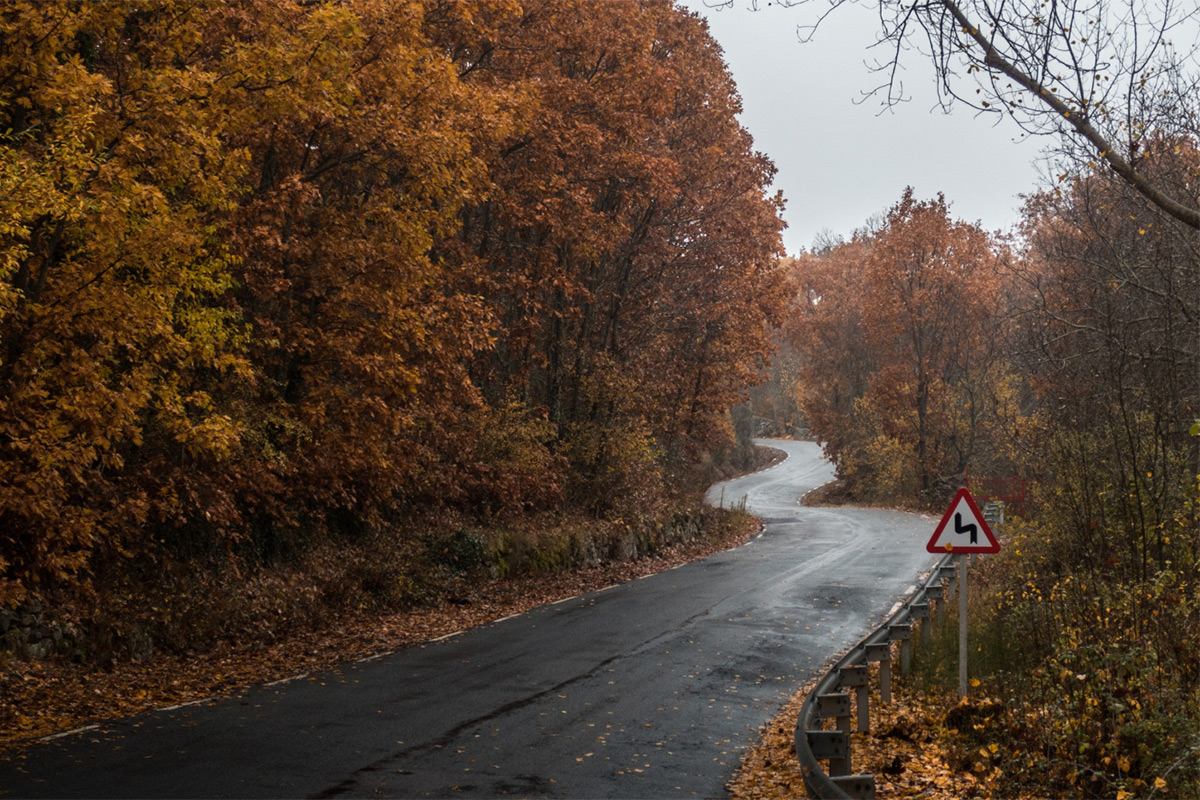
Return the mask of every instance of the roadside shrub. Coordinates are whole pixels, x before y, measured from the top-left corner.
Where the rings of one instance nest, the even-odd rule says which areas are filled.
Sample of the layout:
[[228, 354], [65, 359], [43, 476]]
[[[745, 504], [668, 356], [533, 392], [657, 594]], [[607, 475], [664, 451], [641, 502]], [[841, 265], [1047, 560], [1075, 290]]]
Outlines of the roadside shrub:
[[[971, 765], [981, 751], [995, 746], [995, 765], [1003, 770], [1012, 794], [1089, 797], [1142, 796], [1169, 787], [1171, 796], [1200, 796], [1200, 734], [1193, 721], [1200, 716], [1200, 602], [1194, 570], [1163, 569], [1143, 581], [1057, 573], [1044, 552], [1055, 544], [1041, 527], [1025, 524], [1008, 540], [1006, 550], [973, 569], [970, 629], [971, 674], [982, 682], [971, 694], [996, 700], [1003, 712], [953, 728], [952, 743], [960, 763]], [[956, 625], [948, 625], [938, 633], [928, 654], [919, 652], [916, 674], [926, 688], [950, 689], [957, 684]]]

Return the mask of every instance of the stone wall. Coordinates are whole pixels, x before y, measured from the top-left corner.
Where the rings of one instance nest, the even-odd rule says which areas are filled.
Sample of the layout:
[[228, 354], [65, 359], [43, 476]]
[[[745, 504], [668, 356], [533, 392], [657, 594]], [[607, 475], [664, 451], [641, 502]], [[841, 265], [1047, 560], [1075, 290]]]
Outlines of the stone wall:
[[78, 632], [72, 625], [52, 619], [44, 610], [40, 602], [34, 601], [27, 606], [16, 609], [0, 608], [0, 651], [6, 652], [18, 658], [31, 660], [42, 659], [53, 653], [71, 656], [78, 652]]

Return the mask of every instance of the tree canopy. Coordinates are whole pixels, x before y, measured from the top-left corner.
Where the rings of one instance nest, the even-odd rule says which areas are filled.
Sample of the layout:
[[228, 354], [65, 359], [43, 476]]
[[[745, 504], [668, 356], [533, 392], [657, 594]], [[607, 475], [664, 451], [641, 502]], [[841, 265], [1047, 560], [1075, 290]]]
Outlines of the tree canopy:
[[776, 271], [781, 203], [766, 194], [773, 169], [735, 119], [740, 103], [719, 51], [699, 19], [665, 2], [358, 0], [349, 3], [11, 2], [0, 15], [0, 481], [0, 606], [88, 584], [97, 576], [168, 558], [198, 564], [259, 564], [326, 538], [385, 528], [411, 510], [453, 504], [483, 515], [578, 506], [604, 515], [625, 495], [649, 509], [676, 486], [684, 462], [729, 436], [725, 414], [764, 364], [783, 299]]

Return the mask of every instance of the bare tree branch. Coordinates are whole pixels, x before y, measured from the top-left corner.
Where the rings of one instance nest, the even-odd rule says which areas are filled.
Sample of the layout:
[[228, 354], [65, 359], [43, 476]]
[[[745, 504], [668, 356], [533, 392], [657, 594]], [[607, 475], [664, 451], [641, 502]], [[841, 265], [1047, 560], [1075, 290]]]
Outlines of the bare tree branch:
[[[1116, 173], [1162, 210], [1193, 228], [1200, 229], [1200, 209], [1183, 204], [1165, 193], [1117, 152], [1115, 145], [1097, 130], [1090, 122], [1086, 107], [1074, 110], [1043, 83], [1022, 71], [1000, 53], [978, 27], [966, 17], [954, 0], [938, 0], [984, 52], [984, 64], [1010, 78], [1028, 91], [1051, 109], [1097, 149], [1100, 157], [1106, 161]], [[1077, 61], [1070, 66], [1081, 79], [1083, 72]], [[1067, 40], [1069, 52], [1071, 40]]]
[[1149, 176], [1139, 165], [1149, 145], [1200, 141], [1200, 10], [1189, 0], [851, 0], [775, 0], [786, 6], [823, 6], [816, 23], [797, 26], [803, 37], [809, 37], [830, 13], [850, 3], [871, 5], [879, 12], [880, 31], [877, 43], [888, 51], [874, 67], [884, 81], [871, 92], [889, 106], [906, 99], [899, 78], [900, 59], [915, 52], [935, 66], [939, 104], [945, 109], [961, 103], [980, 112], [1010, 117], [1025, 133], [1057, 136], [1059, 155], [1066, 161], [1091, 168], [1098, 160], [1167, 215], [1200, 231], [1200, 197], [1194, 185], [1169, 184]]

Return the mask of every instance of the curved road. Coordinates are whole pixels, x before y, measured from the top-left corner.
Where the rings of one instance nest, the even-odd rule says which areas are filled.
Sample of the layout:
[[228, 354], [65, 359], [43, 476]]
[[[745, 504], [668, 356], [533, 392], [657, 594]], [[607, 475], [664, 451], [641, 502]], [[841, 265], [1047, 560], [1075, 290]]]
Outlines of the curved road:
[[710, 502], [732, 505], [742, 500], [767, 522], [763, 534], [742, 547], [636, 581], [567, 600], [435, 642], [408, 648], [320, 675], [246, 689], [241, 695], [205, 704], [152, 712], [7, 754], [0, 761], [0, 797], [490, 797], [498, 795], [639, 798], [721, 796], [745, 746], [797, 687], [870, 629], [935, 559], [924, 548], [934, 522], [918, 515], [863, 509], [807, 509], [798, 505], [801, 494], [832, 479], [832, 469], [813, 443], [768, 441], [789, 454], [788, 460], [766, 471], [712, 487]]

